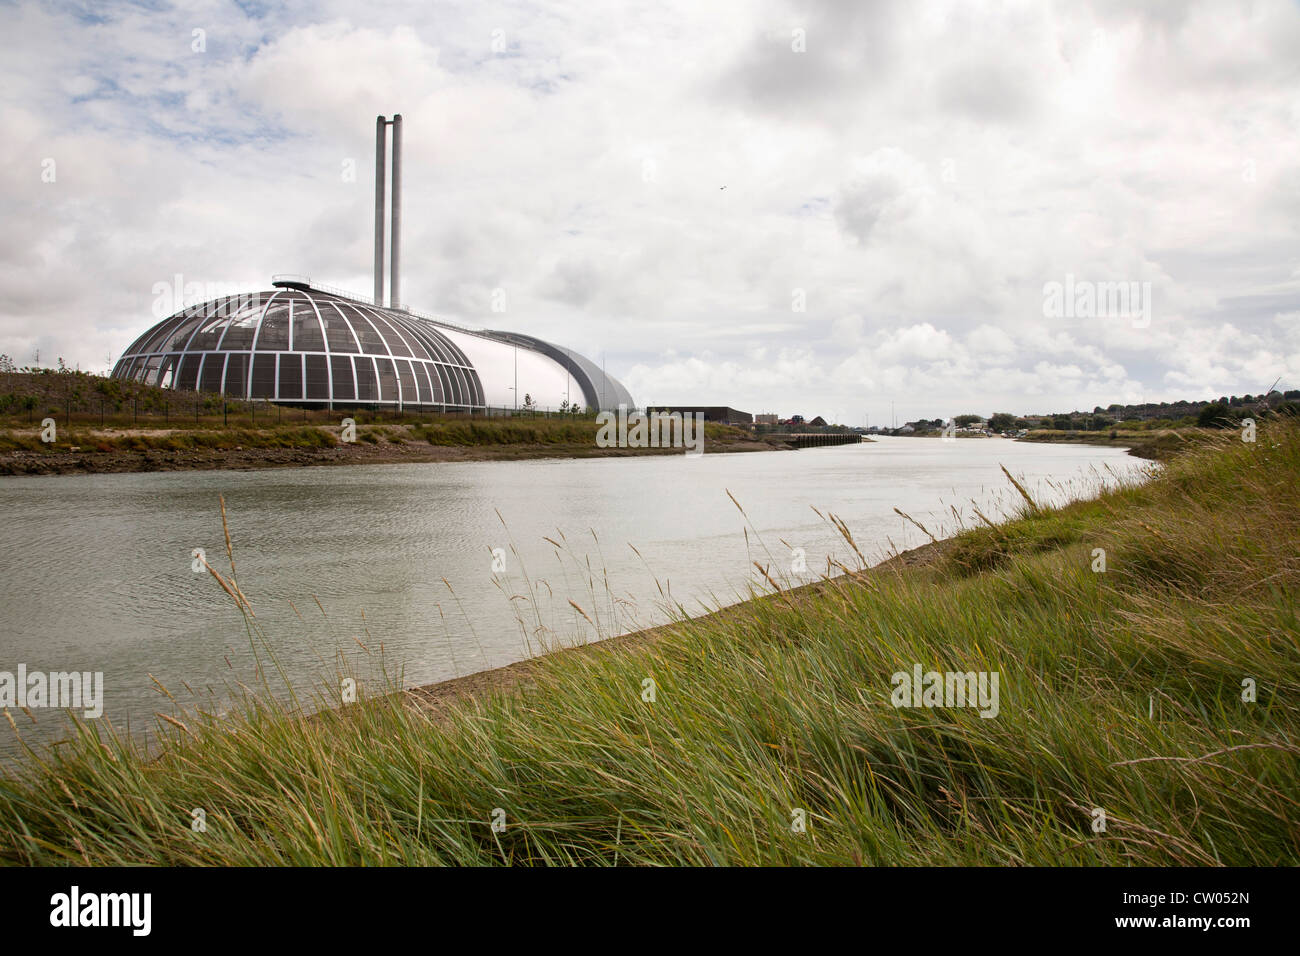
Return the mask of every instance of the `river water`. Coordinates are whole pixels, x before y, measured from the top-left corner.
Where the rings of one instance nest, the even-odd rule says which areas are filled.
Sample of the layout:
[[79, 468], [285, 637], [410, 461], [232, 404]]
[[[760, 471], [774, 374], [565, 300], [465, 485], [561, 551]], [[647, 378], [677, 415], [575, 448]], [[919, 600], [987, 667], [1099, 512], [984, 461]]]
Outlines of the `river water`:
[[[743, 599], [760, 581], [753, 560], [794, 581], [801, 553], [809, 578], [824, 572], [828, 558], [856, 567], [853, 550], [813, 508], [842, 518], [871, 562], [929, 540], [894, 512], [896, 506], [941, 536], [958, 529], [952, 506], [970, 522], [972, 501], [991, 517], [1012, 513], [1020, 501], [998, 466], [1005, 465], [1043, 503], [1085, 496], [1150, 466], [1114, 448], [975, 440], [885, 438], [873, 443], [792, 452], [325, 467], [290, 469], [0, 478], [0, 672], [103, 672], [103, 719], [138, 733], [152, 725], [154, 711], [173, 712], [154, 678], [188, 706], [202, 699], [214, 710], [237, 681], [254, 682], [255, 668], [243, 617], [209, 574], [193, 572], [193, 549], [202, 548], [213, 567], [229, 572], [219, 506], [224, 494], [238, 577], [268, 644], [290, 681], [301, 690], [336, 677], [340, 659], [363, 679], [377, 677], [381, 650], [386, 670], [410, 687], [519, 661], [545, 648], [594, 640], [666, 620], [666, 595], [694, 614]], [[25, 740], [39, 745], [64, 736], [62, 714], [33, 708], [34, 724], [20, 710], [13, 713]], [[13, 732], [0, 722], [0, 754], [18, 752]]]

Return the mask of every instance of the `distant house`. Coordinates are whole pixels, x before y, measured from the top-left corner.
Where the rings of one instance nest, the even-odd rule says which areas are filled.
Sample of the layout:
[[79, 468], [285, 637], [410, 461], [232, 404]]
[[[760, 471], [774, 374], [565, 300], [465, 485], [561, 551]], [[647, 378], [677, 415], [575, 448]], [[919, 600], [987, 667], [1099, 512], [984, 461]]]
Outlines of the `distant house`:
[[766, 425], [776, 425], [778, 422], [778, 416], [774, 413], [766, 413], [764, 414], [756, 414], [754, 418], [755, 424]]
[[817, 416], [807, 423], [809, 426], [826, 427], [827, 423], [822, 416]]

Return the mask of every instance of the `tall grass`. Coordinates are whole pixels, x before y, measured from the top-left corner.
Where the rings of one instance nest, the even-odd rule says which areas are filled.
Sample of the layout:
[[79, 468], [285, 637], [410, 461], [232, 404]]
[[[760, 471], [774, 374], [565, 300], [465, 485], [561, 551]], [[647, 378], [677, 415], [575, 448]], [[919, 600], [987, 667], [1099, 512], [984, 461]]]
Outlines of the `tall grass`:
[[[332, 687], [321, 701], [337, 705], [314, 715], [267, 693], [250, 694], [224, 719], [193, 713], [161, 726], [165, 748], [153, 756], [133, 740], [75, 724], [75, 741], [30, 759], [0, 784], [0, 858], [14, 863], [309, 864], [1293, 864], [1300, 860], [1300, 634], [1294, 593], [1300, 578], [1300, 432], [1277, 423], [1252, 445], [1227, 439], [1186, 453], [1145, 485], [1129, 485], [1055, 511], [1027, 503], [1021, 520], [965, 531], [925, 568], [858, 567], [801, 590], [762, 564], [768, 594], [707, 619], [678, 621], [646, 640], [599, 645], [537, 660], [523, 686], [430, 708], [416, 694], [376, 694], [344, 706]], [[988, 720], [972, 708], [893, 708], [891, 675], [920, 663], [926, 670], [999, 672], [1000, 713]], [[206, 813], [206, 832], [192, 830], [192, 809]], [[796, 809], [805, 813], [806, 832], [791, 828]], [[1257, 687], [1255, 701], [1242, 700], [1247, 678]]]

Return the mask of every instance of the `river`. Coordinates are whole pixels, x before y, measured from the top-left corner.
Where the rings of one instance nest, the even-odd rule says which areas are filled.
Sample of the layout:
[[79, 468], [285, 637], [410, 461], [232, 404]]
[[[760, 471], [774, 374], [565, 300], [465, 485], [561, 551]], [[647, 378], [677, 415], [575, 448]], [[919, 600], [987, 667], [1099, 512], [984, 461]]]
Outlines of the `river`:
[[[194, 573], [192, 552], [200, 547], [217, 570], [229, 572], [218, 501], [224, 494], [240, 584], [280, 665], [299, 690], [336, 677], [341, 658], [364, 679], [377, 676], [381, 645], [386, 669], [410, 687], [515, 662], [548, 647], [594, 640], [666, 620], [666, 594], [694, 614], [742, 599], [761, 581], [751, 562], [757, 560], [794, 581], [801, 548], [809, 577], [825, 570], [827, 556], [854, 567], [858, 561], [847, 543], [813, 509], [841, 517], [871, 561], [928, 540], [892, 510], [899, 507], [940, 536], [958, 529], [953, 506], [969, 520], [972, 500], [992, 517], [1012, 512], [1020, 501], [998, 466], [1005, 465], [1043, 503], [1080, 497], [1151, 466], [1114, 448], [969, 439], [883, 438], [874, 443], [791, 452], [420, 464], [0, 478], [0, 670], [103, 672], [103, 719], [138, 732], [152, 725], [154, 711], [172, 712], [154, 678], [188, 706], [205, 699], [216, 709], [237, 681], [252, 683], [255, 674], [245, 621], [208, 573]], [[20, 710], [12, 713], [28, 743], [46, 743], [64, 735], [64, 718], [56, 711], [32, 709], [35, 725]], [[18, 752], [12, 730], [0, 723], [0, 754]]]

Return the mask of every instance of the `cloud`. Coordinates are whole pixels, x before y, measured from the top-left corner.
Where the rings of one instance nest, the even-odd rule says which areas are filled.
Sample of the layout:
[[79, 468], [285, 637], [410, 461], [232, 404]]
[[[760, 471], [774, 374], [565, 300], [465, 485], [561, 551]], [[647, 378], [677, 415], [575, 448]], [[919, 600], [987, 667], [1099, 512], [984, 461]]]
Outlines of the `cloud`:
[[[174, 278], [259, 289], [278, 271], [364, 292], [371, 287], [374, 115], [400, 111], [405, 119], [404, 297], [413, 307], [468, 324], [520, 330], [585, 351], [646, 401], [720, 404], [809, 415], [852, 408], [854, 419], [946, 417], [959, 411], [1049, 411], [1105, 405], [1137, 392], [1159, 401], [1300, 386], [1300, 271], [1296, 264], [1300, 215], [1300, 11], [1285, 0], [1203, 2], [1139, 10], [1106, 0], [1077, 4], [664, 1], [594, 17], [580, 4], [385, 3], [359, 14], [340, 0], [277, 7], [99, 5], [94, 16], [32, 1], [0, 6], [0, 29], [21, 40], [5, 50], [0, 175], [0, 352], [100, 369], [151, 323], [152, 285]], [[1151, 283], [1152, 323], [1044, 316], [1043, 285], [1066, 279]], [[496, 289], [506, 292], [506, 312], [492, 310]]]

